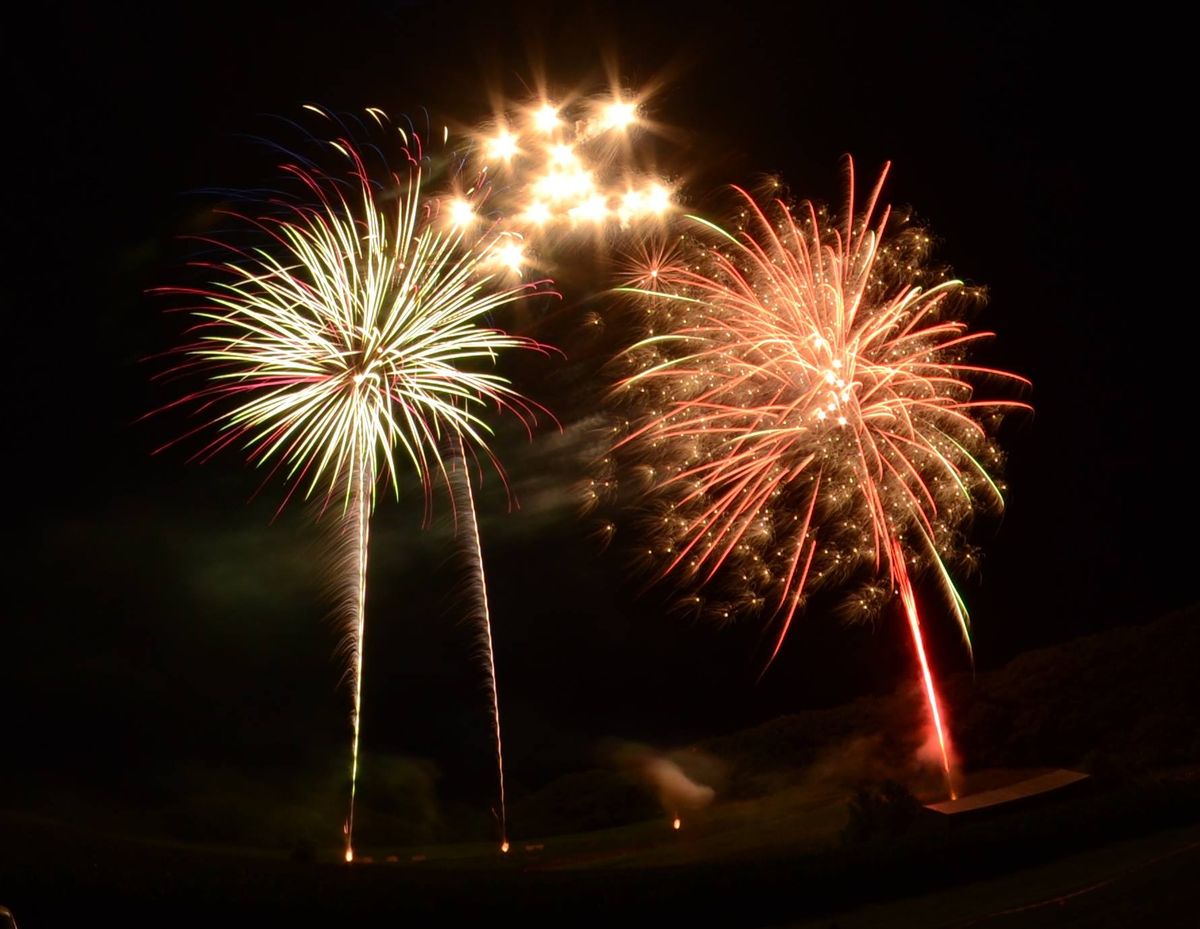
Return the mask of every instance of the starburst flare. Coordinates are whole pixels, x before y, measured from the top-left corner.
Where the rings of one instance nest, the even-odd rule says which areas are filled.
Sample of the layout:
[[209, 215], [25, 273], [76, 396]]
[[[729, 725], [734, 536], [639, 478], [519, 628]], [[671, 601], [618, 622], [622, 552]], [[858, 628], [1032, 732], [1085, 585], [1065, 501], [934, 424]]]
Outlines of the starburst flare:
[[641, 106], [635, 99], [614, 95], [557, 104], [544, 99], [500, 114], [491, 127], [477, 131], [479, 169], [495, 178], [507, 201], [504, 210], [511, 228], [532, 240], [602, 234], [610, 229], [653, 229], [673, 208], [673, 193], [664, 179], [635, 167], [635, 140]]

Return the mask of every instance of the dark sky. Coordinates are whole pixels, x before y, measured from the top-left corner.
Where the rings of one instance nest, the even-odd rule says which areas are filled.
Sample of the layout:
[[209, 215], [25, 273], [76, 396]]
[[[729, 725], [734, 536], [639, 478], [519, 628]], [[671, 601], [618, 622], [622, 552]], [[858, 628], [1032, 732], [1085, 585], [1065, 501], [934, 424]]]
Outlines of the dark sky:
[[[47, 786], [149, 806], [178, 789], [182, 770], [238, 772], [249, 784], [342, 770], [349, 712], [319, 579], [320, 536], [300, 506], [270, 525], [278, 485], [247, 505], [259, 482], [234, 456], [198, 468], [182, 450], [151, 451], [189, 426], [185, 417], [137, 420], [172, 397], [142, 359], [171, 347], [179, 326], [145, 290], [174, 281], [210, 188], [257, 184], [254, 136], [308, 102], [473, 121], [544, 72], [554, 87], [602, 90], [611, 64], [628, 86], [662, 85], [646, 106], [677, 134], [660, 149], [699, 201], [719, 185], [777, 172], [799, 193], [829, 200], [839, 194], [840, 157], [850, 152], [867, 173], [892, 160], [889, 200], [912, 205], [940, 240], [938, 256], [991, 295], [980, 324], [999, 333], [988, 357], [1033, 379], [1036, 414], [1007, 426], [1009, 514], [979, 537], [986, 553], [982, 576], [962, 585], [975, 620], [977, 665], [993, 668], [1024, 649], [1152, 616], [1194, 599], [1188, 348], [1196, 343], [1186, 242], [1175, 248], [1164, 205], [1176, 196], [1179, 154], [1161, 117], [1174, 66], [1150, 21], [1079, 20], [1032, 3], [991, 4], [988, 12], [894, 4], [676, 4], [484, 5], [414, 2], [336, 3], [317, 13], [217, 3], [123, 14], [46, 4], [40, 27], [9, 31], [4, 306], [9, 343], [10, 584], [0, 634], [0, 728], [5, 745], [0, 806], [19, 806]], [[667, 615], [664, 589], [643, 594], [617, 551], [601, 553], [553, 480], [572, 477], [548, 434], [531, 446], [505, 438], [510, 475], [528, 506], [510, 515], [495, 492], [481, 501], [510, 764], [517, 784], [534, 785], [589, 760], [603, 737], [670, 743], [896, 686], [911, 674], [909, 650], [896, 616], [859, 630], [809, 616], [760, 685], [762, 642], [756, 627], [710, 628]], [[420, 534], [417, 502], [382, 503], [373, 540], [364, 735], [368, 752], [428, 758], [449, 793], [486, 793], [490, 767], [481, 680], [469, 630], [457, 622], [445, 526]], [[529, 388], [575, 390], [570, 374], [587, 369], [586, 345], [570, 343], [563, 372], [533, 371]], [[969, 667], [945, 616], [930, 616], [936, 658], [947, 671]], [[569, 313], [591, 294], [567, 294], [560, 311]]]

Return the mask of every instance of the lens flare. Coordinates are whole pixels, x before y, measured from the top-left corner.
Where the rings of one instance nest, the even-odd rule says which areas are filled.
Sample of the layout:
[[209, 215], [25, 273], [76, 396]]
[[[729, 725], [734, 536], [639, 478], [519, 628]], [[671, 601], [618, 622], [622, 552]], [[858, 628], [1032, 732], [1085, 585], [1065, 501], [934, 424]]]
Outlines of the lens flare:
[[560, 121], [558, 109], [548, 101], [533, 111], [531, 117], [534, 128], [541, 134], [552, 134], [560, 125]]
[[469, 201], [463, 198], [455, 198], [448, 204], [448, 215], [453, 226], [464, 227], [471, 225], [476, 219], [475, 208]]
[[624, 131], [634, 124], [637, 118], [637, 105], [633, 102], [616, 99], [604, 107], [601, 118], [602, 125], [607, 129]]
[[586, 490], [593, 498], [612, 493], [618, 481], [640, 492], [649, 542], [643, 552], [663, 575], [675, 575], [688, 590], [683, 603], [723, 619], [764, 611], [775, 625], [772, 663], [796, 614], [817, 590], [849, 590], [840, 607], [854, 619], [872, 616], [899, 595], [905, 609], [947, 775], [951, 766], [948, 737], [921, 635], [911, 577], [926, 571], [940, 584], [969, 648], [968, 612], [951, 579], [950, 567], [975, 558], [964, 537], [977, 510], [1002, 508], [1001, 489], [992, 475], [1002, 460], [993, 429], [1003, 411], [1029, 406], [1014, 399], [979, 400], [973, 395], [980, 381], [1029, 385], [1022, 377], [966, 362], [968, 350], [991, 333], [968, 332], [963, 316], [977, 295], [927, 262], [929, 235], [877, 206], [886, 168], [861, 212], [856, 212], [851, 164], [847, 208], [840, 222], [812, 203], [795, 210], [779, 199], [765, 206], [741, 190], [735, 232], [693, 216], [691, 237], [667, 250], [652, 252], [631, 273], [627, 289], [645, 325], [644, 338], [621, 356], [626, 369], [613, 394], [625, 413], [602, 474]]
[[490, 159], [507, 161], [512, 159], [519, 151], [517, 138], [507, 130], [501, 130], [488, 142], [487, 154]]
[[578, 222], [602, 223], [608, 215], [608, 207], [604, 197], [595, 195], [580, 203], [569, 211], [570, 218]]
[[508, 238], [496, 244], [493, 250], [493, 257], [495, 262], [512, 274], [519, 275], [527, 259], [522, 242], [514, 238]]
[[[672, 187], [661, 178], [638, 167], [638, 140], [642, 135], [638, 103], [612, 96], [556, 106], [548, 101], [508, 110], [496, 116], [489, 129], [479, 130], [480, 167], [499, 180], [492, 203], [498, 205], [504, 226], [533, 240], [603, 235], [617, 225], [605, 222], [611, 217], [619, 218], [621, 228], [661, 225], [673, 207]], [[464, 225], [475, 220], [475, 212], [467, 212], [467, 205], [455, 207], [452, 220]]]

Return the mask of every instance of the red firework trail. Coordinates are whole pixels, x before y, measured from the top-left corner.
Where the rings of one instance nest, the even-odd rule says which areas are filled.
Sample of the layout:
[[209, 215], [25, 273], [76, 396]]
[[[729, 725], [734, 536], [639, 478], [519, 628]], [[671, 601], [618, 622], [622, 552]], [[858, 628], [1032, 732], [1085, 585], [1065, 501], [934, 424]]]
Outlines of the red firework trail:
[[905, 611], [921, 671], [922, 681], [932, 721], [938, 741], [948, 791], [952, 799], [956, 799], [954, 787], [951, 778], [951, 766], [948, 739], [943, 725], [942, 714], [936, 688], [924, 646], [916, 600], [907, 571], [903, 569], [903, 552], [897, 552], [893, 558], [893, 564], [899, 564], [901, 568], [897, 577], [901, 600]]

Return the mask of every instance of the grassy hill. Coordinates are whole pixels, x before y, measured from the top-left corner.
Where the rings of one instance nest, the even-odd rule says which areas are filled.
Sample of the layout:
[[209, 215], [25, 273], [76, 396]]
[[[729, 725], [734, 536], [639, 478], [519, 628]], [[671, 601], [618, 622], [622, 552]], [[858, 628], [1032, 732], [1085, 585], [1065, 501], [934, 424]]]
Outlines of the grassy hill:
[[[1074, 767], [1108, 780], [1127, 781], [1159, 767], [1200, 763], [1200, 604], [1142, 626], [1122, 627], [1023, 654], [1002, 668], [973, 676], [963, 674], [941, 682], [953, 741], [967, 773], [992, 768]], [[866, 784], [899, 781], [920, 795], [942, 790], [936, 767], [919, 759], [925, 716], [924, 697], [914, 689], [880, 697], [865, 697], [844, 706], [783, 716], [754, 727], [703, 741], [673, 756], [686, 771], [690, 756], [716, 770], [719, 802], [765, 797], [800, 784], [817, 784], [845, 792]], [[658, 813], [658, 803], [628, 777], [609, 768], [566, 775], [514, 803], [514, 820], [535, 824], [538, 832], [569, 832], [636, 821]]]
[[[981, 783], [993, 767], [1068, 765], [1094, 771], [1092, 790], [970, 822], [945, 823], [921, 814], [914, 794], [938, 789], [929, 767], [916, 760], [920, 696], [908, 693], [860, 700], [841, 708], [798, 714], [700, 743], [672, 756], [679, 767], [720, 785], [713, 805], [685, 815], [683, 829], [673, 832], [656, 799], [626, 773], [600, 769], [566, 775], [514, 802], [514, 819], [541, 826], [502, 857], [491, 843], [430, 844], [361, 850], [375, 861], [345, 868], [328, 855], [292, 861], [287, 854], [139, 839], [10, 812], [0, 814], [0, 901], [14, 908], [25, 929], [101, 920], [129, 926], [241, 924], [284, 925], [459, 925], [479, 921], [562, 926], [679, 924], [738, 926], [771, 925], [924, 894], [934, 901], [950, 889], [1032, 868], [1045, 881], [1091, 881], [1091, 866], [1058, 867], [1058, 861], [1110, 861], [1114, 855], [1087, 856], [1114, 843], [1132, 843], [1156, 861], [1157, 835], [1170, 836], [1173, 849], [1195, 847], [1188, 824], [1200, 822], [1200, 695], [1195, 671], [1200, 653], [1200, 611], [1189, 610], [1141, 627], [1119, 629], [1023, 655], [996, 672], [945, 682], [955, 739]], [[1019, 880], [999, 883], [988, 906], [1020, 906]], [[1194, 883], [1160, 868], [1153, 873], [1157, 894]]]

